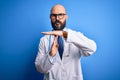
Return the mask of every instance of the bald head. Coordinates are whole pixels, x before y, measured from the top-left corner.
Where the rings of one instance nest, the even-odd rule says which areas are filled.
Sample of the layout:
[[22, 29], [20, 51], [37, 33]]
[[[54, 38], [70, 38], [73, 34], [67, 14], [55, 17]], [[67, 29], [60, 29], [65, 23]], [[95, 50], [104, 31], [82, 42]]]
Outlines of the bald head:
[[50, 17], [52, 26], [54, 30], [63, 30], [65, 28], [66, 24], [66, 20], [68, 17], [66, 13], [66, 11], [64, 7], [65, 6], [63, 6], [59, 4], [58, 4], [54, 6], [53, 6], [51, 10]]
[[64, 6], [63, 6], [59, 4], [58, 4], [54, 6], [53, 6], [51, 10], [51, 14], [57, 14], [62, 13], [66, 14], [66, 10], [65, 10]]

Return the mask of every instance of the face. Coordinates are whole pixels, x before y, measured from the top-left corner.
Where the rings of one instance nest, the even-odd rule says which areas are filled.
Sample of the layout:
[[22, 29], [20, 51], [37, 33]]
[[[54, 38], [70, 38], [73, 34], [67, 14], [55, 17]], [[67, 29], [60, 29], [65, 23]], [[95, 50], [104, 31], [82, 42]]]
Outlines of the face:
[[52, 28], [55, 30], [63, 30], [64, 29], [66, 25], [66, 21], [67, 17], [66, 12], [63, 6], [59, 5], [58, 5], [54, 7], [53, 7], [51, 11], [50, 19], [51, 19]]

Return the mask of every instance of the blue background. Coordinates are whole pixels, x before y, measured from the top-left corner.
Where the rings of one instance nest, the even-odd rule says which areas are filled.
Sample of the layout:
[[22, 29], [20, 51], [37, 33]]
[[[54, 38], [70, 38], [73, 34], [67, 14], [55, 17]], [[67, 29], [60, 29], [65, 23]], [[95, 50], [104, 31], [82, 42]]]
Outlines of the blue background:
[[119, 36], [120, 14], [120, 1], [118, 0], [65, 0], [0, 0], [0, 80], [42, 80], [43, 76], [43, 75], [38, 72], [37, 71], [34, 64], [34, 61], [37, 54], [38, 48], [39, 40], [43, 35], [39, 32], [44, 31], [48, 31], [52, 29], [49, 17], [50, 12], [49, 12], [52, 6], [58, 3], [62, 4], [66, 7], [69, 17], [67, 21], [67, 27], [83, 33], [88, 37], [94, 40], [97, 44], [97, 51], [92, 56], [88, 57], [82, 57], [81, 61], [82, 63], [83, 74], [84, 80], [120, 80], [120, 58], [119, 60], [120, 52], [120, 46], [119, 48], [120, 42]]

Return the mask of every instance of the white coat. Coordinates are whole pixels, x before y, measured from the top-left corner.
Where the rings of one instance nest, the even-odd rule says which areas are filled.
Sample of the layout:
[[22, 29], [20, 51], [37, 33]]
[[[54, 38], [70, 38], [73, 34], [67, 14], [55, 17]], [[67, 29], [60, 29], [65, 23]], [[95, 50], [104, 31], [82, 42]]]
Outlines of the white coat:
[[53, 36], [51, 35], [45, 35], [45, 36], [41, 38], [39, 45], [39, 49], [35, 62], [36, 67], [38, 71], [44, 74], [44, 80], [83, 80], [82, 72], [81, 68], [80, 57], [83, 56], [88, 56], [92, 54], [92, 53], [96, 51], [96, 43], [92, 40], [89, 39], [82, 34], [82, 33], [74, 31], [70, 29], [65, 29], [63, 30], [68, 32], [68, 34], [67, 39], [64, 39], [64, 50], [62, 58], [62, 61], [59, 55], [59, 53], [58, 51], [54, 57], [51, 57], [49, 54], [50, 50], [53, 40]]

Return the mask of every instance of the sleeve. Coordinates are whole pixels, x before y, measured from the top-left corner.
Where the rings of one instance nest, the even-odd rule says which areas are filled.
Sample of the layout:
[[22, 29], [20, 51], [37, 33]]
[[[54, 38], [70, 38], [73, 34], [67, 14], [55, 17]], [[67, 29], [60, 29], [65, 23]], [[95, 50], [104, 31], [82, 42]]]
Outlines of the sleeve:
[[57, 56], [57, 52], [56, 55], [53, 57], [52, 58], [49, 54], [50, 50], [46, 51], [45, 46], [45, 41], [42, 37], [39, 44], [39, 48], [37, 56], [36, 55], [35, 65], [38, 71], [42, 73], [48, 73], [49, 71], [55, 63], [58, 55]]
[[73, 43], [75, 45], [79, 48], [80, 52], [83, 56], [88, 56], [95, 52], [96, 50], [96, 44], [93, 40], [89, 39], [81, 33], [79, 32], [73, 31], [69, 29], [68, 29], [67, 33], [68, 31], [68, 35], [66, 41], [69, 42]]

